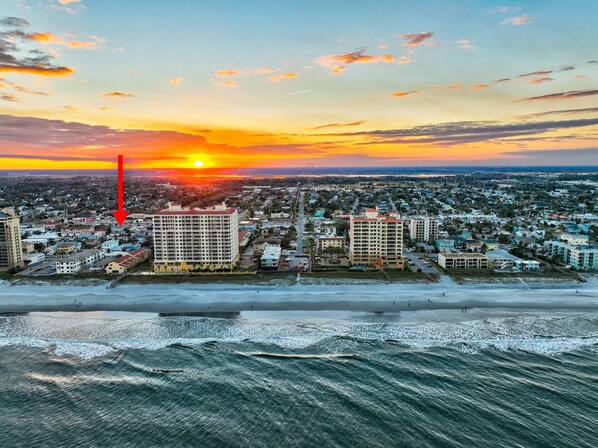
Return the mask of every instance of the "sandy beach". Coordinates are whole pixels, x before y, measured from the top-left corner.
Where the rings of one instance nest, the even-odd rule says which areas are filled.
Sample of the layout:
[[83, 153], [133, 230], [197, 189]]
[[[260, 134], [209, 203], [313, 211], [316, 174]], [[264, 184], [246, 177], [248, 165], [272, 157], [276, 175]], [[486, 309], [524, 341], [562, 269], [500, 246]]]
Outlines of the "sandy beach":
[[255, 311], [315, 311], [326, 310], [379, 312], [481, 308], [598, 310], [598, 282], [594, 277], [586, 284], [515, 284], [505, 285], [489, 284], [459, 285], [446, 278], [435, 284], [362, 284], [358, 285], [318, 284], [298, 284], [290, 286], [268, 286], [213, 284], [209, 285], [186, 284], [172, 285], [122, 285], [113, 289], [107, 289], [105, 284], [93, 286], [21, 285], [10, 286], [8, 282], [0, 282], [0, 313], [19, 313], [41, 311], [119, 311], [173, 313], [195, 313]]

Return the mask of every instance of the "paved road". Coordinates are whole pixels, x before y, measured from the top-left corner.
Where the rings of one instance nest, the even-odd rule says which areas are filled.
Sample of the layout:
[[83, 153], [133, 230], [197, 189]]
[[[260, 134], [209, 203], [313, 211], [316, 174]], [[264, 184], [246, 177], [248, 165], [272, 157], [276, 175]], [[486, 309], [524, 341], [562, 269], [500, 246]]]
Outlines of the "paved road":
[[351, 215], [355, 215], [358, 207], [359, 205], [359, 197], [357, 197], [353, 205], [350, 213]]
[[296, 254], [301, 256], [302, 252], [302, 244], [304, 225], [304, 192], [300, 192], [299, 203], [299, 207], [297, 223], [297, 247]]
[[387, 195], [389, 203], [390, 203], [392, 211], [397, 212], [398, 212], [395, 202], [394, 202], [390, 193], [387, 194]]

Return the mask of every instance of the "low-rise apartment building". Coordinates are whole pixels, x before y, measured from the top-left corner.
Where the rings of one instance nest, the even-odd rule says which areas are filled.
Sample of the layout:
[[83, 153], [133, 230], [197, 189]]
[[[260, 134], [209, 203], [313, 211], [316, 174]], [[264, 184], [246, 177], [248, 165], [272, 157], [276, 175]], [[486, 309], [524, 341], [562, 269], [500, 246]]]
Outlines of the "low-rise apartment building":
[[108, 274], [122, 274], [126, 272], [133, 267], [137, 265], [143, 261], [147, 258], [149, 254], [147, 250], [143, 249], [136, 249], [122, 256], [111, 262], [106, 266], [105, 271]]
[[98, 249], [89, 249], [58, 260], [55, 264], [56, 272], [58, 274], [73, 274], [78, 272], [86, 266], [90, 266], [105, 257], [104, 252]]
[[92, 225], [72, 225], [70, 226], [66, 226], [61, 229], [61, 234], [64, 236], [78, 236], [84, 234], [93, 234], [95, 231], [95, 227]]
[[28, 265], [32, 264], [39, 263], [45, 260], [46, 255], [42, 252], [33, 252], [31, 253], [24, 253], [23, 256], [24, 263]]
[[455, 241], [451, 239], [437, 239], [435, 242], [435, 247], [438, 252], [449, 252], [454, 250], [455, 246]]
[[588, 245], [589, 241], [589, 237], [588, 235], [578, 234], [564, 233], [559, 236], [560, 241], [565, 241], [565, 242], [571, 245]]
[[266, 246], [260, 259], [260, 265], [262, 269], [277, 269], [279, 266], [281, 255], [281, 246]]
[[329, 248], [335, 248], [345, 250], [345, 237], [336, 236], [334, 237], [321, 237], [316, 239], [316, 249], [318, 253], [322, 253]]
[[489, 267], [489, 261], [488, 257], [480, 253], [439, 253], [438, 258], [438, 262], [441, 267], [445, 269], [485, 269]]
[[496, 249], [486, 252], [485, 256], [489, 257], [490, 267], [498, 270], [517, 271], [535, 271], [540, 270], [540, 262], [533, 260], [524, 260], [504, 250]]
[[594, 271], [598, 270], [598, 245], [579, 245], [577, 246], [569, 244], [563, 241], [553, 241], [544, 242], [544, 247], [547, 251], [549, 256], [557, 257], [559, 261], [575, 270], [590, 271]]

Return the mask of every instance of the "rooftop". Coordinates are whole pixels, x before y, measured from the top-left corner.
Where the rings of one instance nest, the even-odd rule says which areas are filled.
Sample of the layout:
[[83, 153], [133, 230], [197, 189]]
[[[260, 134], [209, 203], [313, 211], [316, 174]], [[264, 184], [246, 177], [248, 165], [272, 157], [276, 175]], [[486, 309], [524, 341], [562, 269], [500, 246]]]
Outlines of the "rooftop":
[[459, 258], [488, 258], [484, 255], [479, 253], [472, 253], [463, 252], [459, 253], [440, 253], [439, 256], [442, 256], [448, 259]]
[[189, 215], [228, 215], [236, 213], [236, 209], [231, 207], [226, 207], [226, 204], [223, 202], [219, 204], [201, 209], [199, 208], [183, 207], [179, 204], [173, 203], [168, 203], [168, 208], [155, 213], [154, 216], [166, 216]]

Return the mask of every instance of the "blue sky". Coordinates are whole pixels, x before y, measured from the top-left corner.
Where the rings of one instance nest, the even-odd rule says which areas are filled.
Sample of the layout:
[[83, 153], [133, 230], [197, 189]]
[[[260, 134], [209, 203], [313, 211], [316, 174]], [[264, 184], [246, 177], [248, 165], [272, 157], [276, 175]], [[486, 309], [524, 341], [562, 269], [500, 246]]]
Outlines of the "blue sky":
[[[598, 1], [545, 2], [432, 1], [422, 2], [384, 1], [282, 1], [186, 1], [0, 0], [0, 17], [26, 20], [18, 29], [8, 20], [0, 31], [8, 43], [17, 45], [5, 53], [17, 57], [0, 71], [0, 111], [12, 127], [0, 135], [0, 154], [9, 168], [49, 161], [58, 167], [104, 167], [116, 151], [129, 151], [136, 166], [174, 165], [183, 167], [201, 157], [207, 166], [380, 165], [593, 163], [596, 138], [597, 74]], [[54, 144], [32, 141], [28, 129], [36, 120], [57, 120], [74, 125], [44, 123], [49, 126], [97, 131], [93, 145], [85, 145], [68, 131]], [[24, 69], [28, 49], [47, 55], [46, 66], [65, 68], [60, 76]], [[100, 125], [122, 132], [122, 142], [105, 142]], [[541, 123], [504, 132], [496, 133], [492, 127], [516, 125], [531, 121]], [[48, 157], [48, 151], [58, 151], [56, 158], [30, 162], [36, 153]], [[460, 133], [443, 139], [437, 134], [448, 131]], [[478, 122], [474, 131], [465, 123]]]

